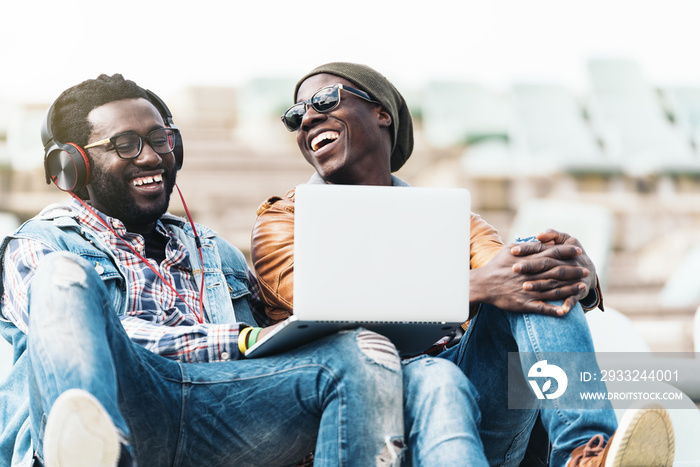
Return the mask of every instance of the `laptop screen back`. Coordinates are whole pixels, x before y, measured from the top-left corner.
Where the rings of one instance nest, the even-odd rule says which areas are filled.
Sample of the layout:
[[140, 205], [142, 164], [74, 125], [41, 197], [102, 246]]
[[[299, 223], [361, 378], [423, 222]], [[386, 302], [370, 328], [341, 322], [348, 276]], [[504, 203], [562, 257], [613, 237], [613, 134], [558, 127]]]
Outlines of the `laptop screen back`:
[[301, 320], [364, 322], [463, 322], [469, 315], [469, 272], [470, 194], [464, 189], [329, 185], [299, 185], [296, 190], [295, 205], [294, 313]]

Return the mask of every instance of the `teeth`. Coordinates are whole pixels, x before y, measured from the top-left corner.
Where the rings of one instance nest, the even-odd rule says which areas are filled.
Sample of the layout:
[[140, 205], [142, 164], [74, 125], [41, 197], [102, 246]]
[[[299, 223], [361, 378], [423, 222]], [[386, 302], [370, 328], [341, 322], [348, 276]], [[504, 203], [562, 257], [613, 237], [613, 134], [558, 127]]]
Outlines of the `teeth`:
[[325, 144], [329, 143], [338, 139], [339, 135], [337, 132], [331, 131], [326, 132], [322, 133], [314, 138], [311, 142], [312, 150], [317, 151], [321, 145], [322, 142], [325, 142]]
[[158, 183], [162, 182], [162, 175], [157, 175], [153, 176], [149, 176], [135, 179], [132, 182], [134, 186], [141, 186], [145, 184]]

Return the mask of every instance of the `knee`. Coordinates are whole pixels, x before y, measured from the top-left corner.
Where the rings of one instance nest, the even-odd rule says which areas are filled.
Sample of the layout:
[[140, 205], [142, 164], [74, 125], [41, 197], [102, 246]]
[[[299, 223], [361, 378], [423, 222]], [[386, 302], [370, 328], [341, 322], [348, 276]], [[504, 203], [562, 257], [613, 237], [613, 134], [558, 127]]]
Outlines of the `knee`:
[[72, 253], [64, 252], [55, 252], [46, 256], [38, 266], [29, 289], [30, 320], [41, 319], [44, 314], [56, 315], [61, 313], [62, 309], [60, 304], [82, 296], [86, 292], [95, 293], [102, 285], [98, 275], [87, 261]]
[[43, 287], [47, 286], [52, 287], [64, 287], [77, 286], [86, 288], [88, 285], [88, 270], [91, 269], [84, 260], [77, 255], [72, 253], [62, 251], [58, 251], [47, 255], [43, 258], [36, 270], [35, 279], [32, 283], [32, 287], [38, 286]]
[[355, 334], [356, 343], [363, 357], [373, 364], [379, 365], [397, 373], [401, 371], [401, 360], [398, 351], [389, 339], [382, 335], [363, 329], [359, 329]]
[[426, 358], [422, 357], [411, 361], [404, 365], [404, 388], [405, 418], [409, 426], [413, 426], [416, 421], [434, 418], [438, 413], [443, 423], [458, 418], [478, 426], [481, 419], [476, 389], [460, 369], [451, 362], [440, 358]]
[[[532, 319], [537, 319], [542, 321], [545, 323], [559, 323], [557, 325], [561, 326], [563, 324], [576, 326], [585, 325], [587, 328], [587, 322], [584, 311], [579, 302], [576, 302], [574, 306], [564, 315], [560, 316], [553, 316], [538, 314], [527, 314]], [[547, 301], [547, 303], [557, 306], [562, 306], [564, 302], [562, 299], [557, 301]]]
[[407, 397], [411, 397], [421, 400], [431, 397], [435, 397], [442, 394], [453, 395], [460, 394], [472, 402], [476, 402], [476, 390], [461, 369], [453, 363], [442, 358], [422, 357], [409, 361], [404, 367], [404, 390]]

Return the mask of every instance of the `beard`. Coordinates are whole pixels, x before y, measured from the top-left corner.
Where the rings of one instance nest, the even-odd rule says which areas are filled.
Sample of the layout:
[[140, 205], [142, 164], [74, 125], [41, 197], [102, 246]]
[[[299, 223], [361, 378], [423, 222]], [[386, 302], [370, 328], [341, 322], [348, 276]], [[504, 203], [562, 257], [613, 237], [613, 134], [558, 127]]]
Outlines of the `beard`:
[[109, 216], [121, 220], [126, 226], [136, 226], [145, 225], [157, 221], [167, 211], [170, 199], [176, 180], [176, 169], [165, 169], [162, 182], [165, 186], [165, 195], [163, 199], [156, 198], [145, 206], [141, 206], [134, 200], [133, 195], [130, 191], [130, 182], [125, 179], [118, 178], [101, 170], [97, 165], [93, 164], [91, 168], [90, 183], [93, 187], [94, 199], [91, 199], [93, 205], [98, 204], [103, 207], [109, 207], [108, 212], [103, 208], [103, 213]]

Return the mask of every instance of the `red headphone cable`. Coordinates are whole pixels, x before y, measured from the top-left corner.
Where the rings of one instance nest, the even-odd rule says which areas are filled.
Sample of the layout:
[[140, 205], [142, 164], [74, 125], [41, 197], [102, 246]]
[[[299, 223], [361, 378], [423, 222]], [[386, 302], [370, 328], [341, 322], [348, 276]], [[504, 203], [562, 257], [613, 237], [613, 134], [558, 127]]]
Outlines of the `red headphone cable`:
[[196, 245], [199, 253], [201, 269], [201, 280], [199, 302], [200, 315], [199, 318], [201, 324], [203, 321], [203, 303], [204, 281], [204, 263], [203, 258], [201, 241], [199, 235], [197, 231], [191, 215], [182, 193], [179, 187], [176, 182], [175, 187], [176, 187], [188, 219], [192, 228]]

